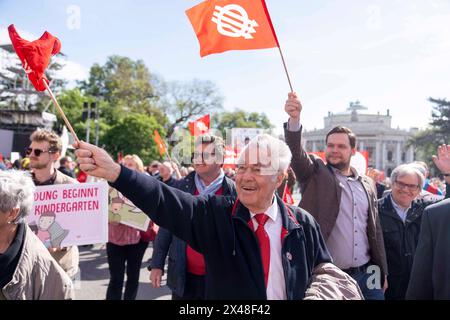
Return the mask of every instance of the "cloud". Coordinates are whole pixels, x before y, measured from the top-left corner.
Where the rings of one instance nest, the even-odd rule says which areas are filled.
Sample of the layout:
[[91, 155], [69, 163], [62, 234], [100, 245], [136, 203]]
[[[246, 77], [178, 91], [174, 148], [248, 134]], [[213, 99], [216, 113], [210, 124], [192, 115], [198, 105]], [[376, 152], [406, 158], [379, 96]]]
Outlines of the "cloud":
[[83, 80], [88, 78], [89, 72], [88, 68], [85, 67], [75, 62], [66, 60], [68, 61], [63, 61], [64, 67], [56, 72], [56, 76], [69, 82], [69, 84], [74, 83], [78, 80]]

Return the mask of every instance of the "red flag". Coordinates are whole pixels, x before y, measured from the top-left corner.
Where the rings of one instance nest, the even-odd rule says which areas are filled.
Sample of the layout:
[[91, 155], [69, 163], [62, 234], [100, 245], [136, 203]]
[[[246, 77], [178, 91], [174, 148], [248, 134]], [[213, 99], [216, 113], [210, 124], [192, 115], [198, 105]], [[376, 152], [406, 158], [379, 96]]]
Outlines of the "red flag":
[[157, 145], [160, 155], [163, 156], [166, 152], [166, 148], [164, 142], [159, 134], [160, 133], [156, 130], [154, 130], [154, 140]]
[[15, 29], [14, 25], [10, 25], [8, 28], [10, 38], [13, 46], [22, 63], [24, 69], [27, 74], [29, 79], [36, 89], [38, 91], [43, 91], [47, 90], [43, 82], [45, 80], [48, 86], [49, 80], [45, 77], [45, 71], [49, 64], [51, 56], [60, 52], [61, 46], [59, 39], [55, 37], [45, 30], [44, 34], [38, 39], [31, 42], [21, 38]]
[[208, 114], [193, 122], [189, 122], [189, 129], [191, 133], [191, 135], [196, 136], [198, 136], [208, 132], [210, 128], [210, 115]]
[[122, 162], [123, 158], [122, 152], [120, 150], [117, 155], [117, 162], [120, 163]]
[[294, 205], [294, 200], [287, 186], [287, 182], [285, 185], [283, 197], [283, 201], [287, 204], [292, 205]]
[[207, 0], [187, 10], [186, 13], [192, 25], [200, 44], [200, 53], [201, 57], [215, 53], [219, 53], [230, 50], [242, 50], [259, 49], [279, 47], [278, 41], [273, 26], [264, 0]]

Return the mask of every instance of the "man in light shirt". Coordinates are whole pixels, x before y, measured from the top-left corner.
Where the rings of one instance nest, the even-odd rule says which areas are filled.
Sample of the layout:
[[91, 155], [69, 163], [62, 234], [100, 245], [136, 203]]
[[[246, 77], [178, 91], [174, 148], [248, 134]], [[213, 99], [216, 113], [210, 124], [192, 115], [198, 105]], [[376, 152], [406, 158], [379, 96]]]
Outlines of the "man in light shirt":
[[326, 147], [325, 151], [326, 163], [319, 158], [308, 154], [302, 145], [301, 136], [302, 128], [300, 124], [300, 117], [302, 106], [295, 93], [289, 93], [285, 106], [285, 111], [289, 114], [289, 119], [285, 126], [285, 134], [286, 142], [292, 151], [292, 161], [291, 166], [295, 173], [303, 196], [299, 206], [311, 213], [320, 225], [327, 246], [336, 265], [354, 278], [358, 283], [366, 299], [384, 300], [383, 291], [386, 287], [387, 264], [382, 232], [376, 203], [377, 195], [373, 181], [368, 177], [359, 174], [350, 164], [351, 157], [356, 153], [356, 136], [350, 129], [340, 126], [333, 128], [325, 137]]

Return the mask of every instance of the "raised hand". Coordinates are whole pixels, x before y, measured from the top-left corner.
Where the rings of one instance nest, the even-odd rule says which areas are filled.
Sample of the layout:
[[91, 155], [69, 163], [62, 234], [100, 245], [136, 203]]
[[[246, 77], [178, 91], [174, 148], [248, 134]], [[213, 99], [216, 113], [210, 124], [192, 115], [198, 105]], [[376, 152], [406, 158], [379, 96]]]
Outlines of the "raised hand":
[[106, 179], [109, 182], [115, 182], [119, 176], [121, 171], [120, 165], [115, 162], [105, 150], [85, 142], [81, 141], [78, 143], [76, 142], [72, 145], [77, 149], [75, 153], [77, 157], [77, 161], [80, 165], [80, 169], [88, 174], [92, 176]]
[[437, 154], [437, 156], [433, 154], [432, 158], [436, 166], [441, 172], [443, 174], [450, 174], [450, 145], [444, 145], [438, 147]]
[[285, 110], [290, 117], [293, 121], [299, 121], [300, 119], [300, 114], [302, 110], [302, 106], [298, 98], [296, 93], [292, 92], [288, 94], [288, 98], [285, 104]]

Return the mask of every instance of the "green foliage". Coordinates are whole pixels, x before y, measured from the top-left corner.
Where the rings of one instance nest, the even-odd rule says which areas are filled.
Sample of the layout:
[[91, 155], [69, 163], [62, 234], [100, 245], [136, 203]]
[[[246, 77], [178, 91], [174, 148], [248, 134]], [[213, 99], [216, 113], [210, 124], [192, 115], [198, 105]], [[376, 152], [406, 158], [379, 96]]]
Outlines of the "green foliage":
[[263, 113], [251, 112], [253, 113], [248, 113], [242, 110], [238, 109], [232, 112], [225, 112], [220, 114], [216, 114], [213, 116], [212, 123], [213, 127], [221, 131], [223, 137], [225, 137], [226, 131], [227, 129], [236, 128], [253, 128], [272, 129], [274, 126], [270, 122], [267, 116]]
[[162, 98], [160, 102], [161, 107], [171, 120], [171, 122], [167, 127], [167, 135], [170, 137], [173, 133], [176, 127], [185, 126], [188, 121], [193, 121], [196, 117], [222, 109], [222, 105], [223, 99], [214, 83], [210, 81], [203, 81], [194, 79], [190, 82], [174, 82], [167, 85], [163, 86], [164, 90]]
[[444, 99], [439, 99], [429, 98], [429, 101], [435, 104], [432, 111], [432, 119], [429, 128], [419, 132], [410, 142], [410, 144], [415, 146], [416, 150], [416, 158], [427, 162], [430, 168], [434, 168], [434, 164], [430, 157], [435, 154], [438, 146], [444, 144], [450, 144], [450, 102]]
[[89, 80], [80, 82], [80, 88], [86, 95], [97, 97], [106, 102], [108, 107], [104, 111], [103, 116], [108, 124], [113, 124], [123, 118], [126, 114], [133, 113], [137, 113], [151, 115], [157, 119], [159, 123], [164, 124], [167, 122], [167, 116], [156, 105], [156, 101], [159, 97], [155, 95], [155, 91], [151, 83], [151, 75], [149, 71], [142, 60], [134, 61], [127, 57], [115, 56], [110, 56], [104, 65], [95, 64], [90, 68]]
[[157, 121], [155, 117], [142, 114], [131, 114], [126, 116], [117, 123], [111, 127], [101, 139], [100, 143], [115, 159], [119, 151], [124, 155], [129, 154], [136, 154], [147, 164], [154, 159], [161, 159], [156, 145], [153, 139], [153, 133], [156, 128], [163, 138], [165, 135], [165, 131], [161, 124]]

